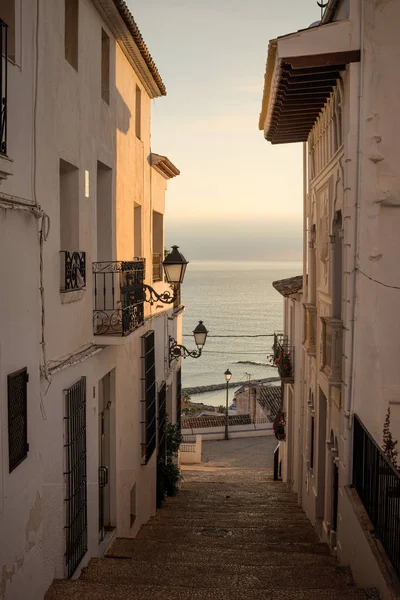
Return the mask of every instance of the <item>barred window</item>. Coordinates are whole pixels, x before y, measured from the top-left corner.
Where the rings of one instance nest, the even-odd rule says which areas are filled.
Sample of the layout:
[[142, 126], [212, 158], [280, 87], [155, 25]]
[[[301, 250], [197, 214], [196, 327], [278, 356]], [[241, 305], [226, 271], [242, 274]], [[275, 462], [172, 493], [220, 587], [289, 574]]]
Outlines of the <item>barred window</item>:
[[8, 436], [9, 458], [9, 472], [11, 473], [27, 456], [29, 449], [27, 438], [27, 386], [28, 378], [27, 367], [8, 375]]
[[158, 456], [160, 460], [165, 460], [166, 456], [166, 430], [165, 432], [167, 415], [166, 404], [167, 393], [166, 382], [161, 387], [158, 394]]
[[143, 408], [142, 419], [142, 456], [145, 464], [149, 461], [156, 447], [156, 387], [155, 364], [155, 340], [154, 331], [148, 331], [142, 338], [142, 347], [143, 389], [142, 404]]
[[180, 427], [181, 425], [181, 414], [182, 410], [181, 403], [182, 390], [181, 381], [181, 369], [180, 369], [176, 371], [176, 422]]

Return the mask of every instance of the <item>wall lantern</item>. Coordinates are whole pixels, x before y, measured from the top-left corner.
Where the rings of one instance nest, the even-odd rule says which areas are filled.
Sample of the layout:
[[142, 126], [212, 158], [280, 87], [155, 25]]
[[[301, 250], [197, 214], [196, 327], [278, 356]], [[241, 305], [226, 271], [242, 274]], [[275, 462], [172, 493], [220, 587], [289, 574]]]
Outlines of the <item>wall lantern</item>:
[[186, 358], [187, 357], [198, 358], [202, 355], [202, 350], [205, 344], [208, 332], [208, 331], [201, 320], [198, 324], [193, 332], [195, 343], [197, 347], [197, 350], [189, 351], [184, 345], [178, 344], [174, 338], [170, 336], [169, 341], [169, 359], [170, 363], [180, 357]]
[[162, 263], [164, 270], [167, 282], [171, 285], [173, 292], [167, 291], [159, 294], [150, 286], [146, 284], [142, 284], [145, 292], [144, 300], [152, 305], [155, 301], [159, 301], [165, 304], [173, 304], [178, 297], [179, 286], [182, 284], [188, 262], [182, 254], [178, 251], [178, 246], [174, 245], [171, 252], [166, 257]]

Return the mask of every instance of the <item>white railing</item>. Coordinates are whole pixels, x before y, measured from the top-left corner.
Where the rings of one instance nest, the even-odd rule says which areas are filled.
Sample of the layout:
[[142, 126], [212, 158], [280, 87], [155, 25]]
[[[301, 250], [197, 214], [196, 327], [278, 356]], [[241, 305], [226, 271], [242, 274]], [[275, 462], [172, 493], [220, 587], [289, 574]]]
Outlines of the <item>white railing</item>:
[[196, 464], [201, 463], [202, 451], [202, 435], [197, 435], [195, 436], [183, 436], [182, 442], [180, 446], [180, 460], [181, 464]]

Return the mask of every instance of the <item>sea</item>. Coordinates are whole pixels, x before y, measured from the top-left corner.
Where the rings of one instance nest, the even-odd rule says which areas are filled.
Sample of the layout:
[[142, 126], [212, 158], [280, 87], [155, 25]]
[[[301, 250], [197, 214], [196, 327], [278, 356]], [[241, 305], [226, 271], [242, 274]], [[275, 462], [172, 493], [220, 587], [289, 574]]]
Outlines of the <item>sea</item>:
[[[272, 286], [273, 281], [302, 274], [302, 261], [191, 261], [188, 265], [182, 290], [182, 303], [185, 307], [183, 318], [183, 344], [189, 349], [195, 349], [194, 338], [192, 333], [199, 320], [203, 321], [209, 332], [201, 357], [197, 359], [189, 358], [182, 360], [182, 382], [183, 388], [203, 386], [225, 382], [224, 372], [228, 369], [232, 372], [232, 381], [241, 382], [252, 380], [277, 376], [277, 370], [269, 364], [268, 358], [272, 351], [273, 333], [283, 329], [283, 298]], [[225, 404], [226, 394], [225, 390], [191, 394], [192, 401], [214, 406]], [[233, 397], [235, 389], [229, 388], [229, 403]]]

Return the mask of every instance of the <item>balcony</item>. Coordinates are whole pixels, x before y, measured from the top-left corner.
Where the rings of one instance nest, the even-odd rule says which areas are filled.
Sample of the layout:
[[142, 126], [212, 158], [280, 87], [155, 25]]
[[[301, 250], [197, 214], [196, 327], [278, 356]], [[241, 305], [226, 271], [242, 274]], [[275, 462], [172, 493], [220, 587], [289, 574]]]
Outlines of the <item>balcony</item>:
[[337, 386], [341, 385], [342, 375], [342, 350], [343, 324], [341, 320], [332, 318], [323, 317], [321, 318], [322, 326], [322, 337], [321, 360], [321, 370], [326, 377], [331, 385]]
[[145, 273], [145, 259], [137, 259], [133, 261], [121, 261], [99, 262], [93, 263], [94, 295], [94, 302], [93, 321], [94, 335], [109, 336], [127, 336], [144, 323], [144, 292], [143, 285]]
[[77, 290], [81, 290], [86, 287], [86, 253], [77, 251], [60, 251], [60, 291], [63, 293], [76, 291]]
[[153, 283], [157, 282], [161, 282], [163, 279], [162, 254], [158, 253], [153, 253], [152, 257], [153, 271]]
[[373, 525], [374, 534], [381, 542], [398, 576], [400, 576], [400, 537], [397, 532], [400, 520], [400, 473], [398, 467], [391, 462], [368, 431], [358, 416], [354, 414], [353, 439], [353, 476], [352, 483]]
[[294, 379], [294, 347], [289, 345], [287, 336], [281, 333], [274, 333], [273, 356], [273, 363], [278, 369], [278, 371], [283, 383], [293, 383]]
[[317, 310], [315, 305], [311, 304], [304, 304], [304, 338], [303, 345], [305, 350], [309, 356], [314, 357], [316, 356], [316, 346], [317, 324]]

